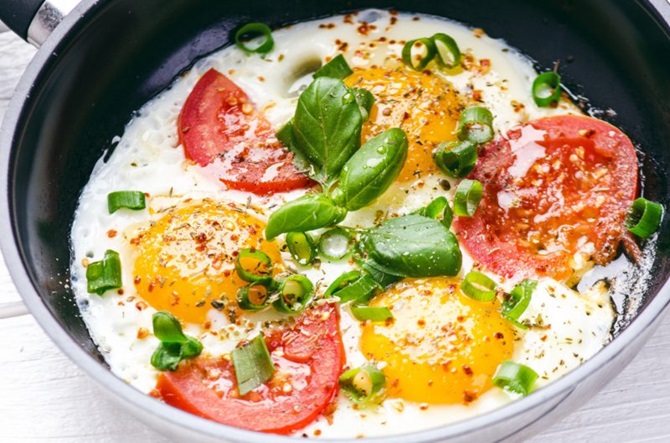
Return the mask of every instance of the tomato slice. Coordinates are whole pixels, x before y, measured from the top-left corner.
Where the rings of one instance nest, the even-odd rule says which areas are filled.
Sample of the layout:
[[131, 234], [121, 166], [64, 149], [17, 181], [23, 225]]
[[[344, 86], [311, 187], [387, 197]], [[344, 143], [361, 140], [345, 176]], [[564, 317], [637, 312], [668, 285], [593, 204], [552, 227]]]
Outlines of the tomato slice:
[[345, 359], [339, 325], [339, 312], [336, 304], [327, 304], [308, 310], [297, 319], [294, 327], [276, 330], [266, 335], [265, 339], [277, 371], [266, 384], [243, 396], [238, 394], [232, 362], [224, 358], [212, 359], [202, 358], [182, 363], [177, 371], [162, 373], [159, 377], [156, 389], [166, 403], [202, 417], [229, 425], [262, 432], [286, 434], [302, 428], [317, 418], [333, 399], [338, 389], [338, 381]]
[[596, 264], [605, 264], [614, 257], [623, 234], [626, 214], [637, 192], [638, 172], [636, 153], [629, 138], [618, 129], [603, 121], [583, 116], [555, 116], [536, 120], [509, 132], [506, 139], [498, 139], [481, 148], [479, 160], [470, 177], [481, 181], [484, 188], [482, 201], [473, 218], [458, 217], [453, 226], [462, 242], [474, 258], [492, 271], [507, 277], [551, 276], [560, 280], [570, 277], [573, 272], [571, 264], [574, 254], [591, 241], [593, 245], [591, 257]]
[[230, 188], [264, 195], [306, 187], [312, 184], [311, 180], [297, 170], [293, 163], [293, 155], [278, 141], [270, 124], [255, 108], [244, 91], [228, 78], [214, 69], [210, 69], [202, 76], [185, 102], [178, 120], [178, 131], [180, 142], [184, 147], [186, 156], [202, 167], [206, 167]]

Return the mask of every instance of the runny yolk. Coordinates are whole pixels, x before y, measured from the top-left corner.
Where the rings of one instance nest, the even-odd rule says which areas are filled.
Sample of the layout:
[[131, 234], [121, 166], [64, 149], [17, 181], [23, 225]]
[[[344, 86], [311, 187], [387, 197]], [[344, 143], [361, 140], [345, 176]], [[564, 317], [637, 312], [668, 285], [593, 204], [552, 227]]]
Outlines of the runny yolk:
[[395, 319], [386, 323], [364, 323], [361, 340], [361, 350], [368, 359], [385, 363], [382, 369], [387, 378], [388, 396], [418, 402], [436, 404], [447, 404], [470, 403], [493, 386], [491, 380], [497, 369], [498, 365], [512, 356], [514, 344], [514, 332], [510, 323], [502, 318], [499, 312], [500, 304], [474, 301], [461, 293], [457, 280], [446, 278], [433, 278], [402, 281], [373, 301], [371, 305], [389, 307]]
[[441, 142], [455, 140], [455, 130], [462, 106], [452, 86], [429, 71], [417, 72], [403, 66], [392, 69], [374, 67], [355, 71], [345, 80], [349, 86], [368, 89], [376, 99], [368, 121], [364, 123], [362, 133], [362, 143], [388, 129], [394, 127], [399, 127], [406, 132], [409, 144], [408, 157], [397, 181], [403, 183], [413, 181], [423, 175], [434, 173], [438, 170], [432, 159], [432, 151]]
[[203, 323], [214, 299], [234, 301], [238, 289], [248, 284], [239, 278], [235, 270], [235, 261], [239, 250], [246, 248], [260, 249], [270, 257], [273, 263], [281, 263], [279, 249], [275, 242], [271, 243], [264, 241], [262, 234], [266, 225], [250, 215], [236, 210], [226, 205], [208, 199], [172, 209], [130, 242], [137, 246], [137, 256], [134, 267], [134, 280], [138, 294], [148, 303], [158, 310], [167, 310], [184, 322]]

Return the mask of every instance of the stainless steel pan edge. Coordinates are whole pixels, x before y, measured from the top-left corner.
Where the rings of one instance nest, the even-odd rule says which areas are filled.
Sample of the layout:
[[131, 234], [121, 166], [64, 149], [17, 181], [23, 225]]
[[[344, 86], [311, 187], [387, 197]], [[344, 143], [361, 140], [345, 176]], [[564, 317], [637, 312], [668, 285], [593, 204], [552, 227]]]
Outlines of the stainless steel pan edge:
[[[0, 134], [0, 162], [4, 176], [0, 185], [0, 193], [3, 197], [0, 213], [1, 246], [14, 282], [33, 315], [58, 347], [90, 376], [118, 403], [168, 437], [182, 441], [280, 442], [293, 439], [255, 433], [217, 424], [174, 409], [137, 391], [107, 371], [100, 371], [100, 364], [63, 330], [40, 298], [24, 263], [26, 259], [16, 240], [18, 231], [11, 194], [15, 172], [12, 168], [13, 151], [9, 149], [21, 135], [18, 127], [26, 100], [30, 97], [34, 86], [56, 60], [63, 40], [77, 25], [99, 11], [102, 1], [85, 1], [72, 12], [45, 42], [26, 71], [9, 106]], [[656, 328], [663, 313], [667, 311], [670, 300], [670, 283], [666, 282], [654, 299], [618, 337], [599, 353], [580, 367], [554, 383], [502, 409], [448, 426], [411, 434], [368, 440], [390, 442], [485, 441], [516, 440], [534, 434], [543, 428], [547, 423], [567, 414], [605, 384], [629, 362]], [[670, 23], [670, 4], [664, 0], [651, 0], [657, 19]]]

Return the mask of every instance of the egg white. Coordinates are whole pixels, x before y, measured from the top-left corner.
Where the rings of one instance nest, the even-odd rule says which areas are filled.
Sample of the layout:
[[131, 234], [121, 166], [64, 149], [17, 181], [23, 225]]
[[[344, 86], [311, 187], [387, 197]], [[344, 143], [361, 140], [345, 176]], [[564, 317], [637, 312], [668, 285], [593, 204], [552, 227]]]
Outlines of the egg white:
[[[400, 56], [403, 41], [440, 32], [453, 36], [465, 54], [490, 61], [491, 69], [485, 73], [463, 70], [448, 73], [438, 72], [463, 97], [471, 97], [473, 90], [481, 91], [481, 101], [494, 115], [494, 129], [503, 135], [510, 128], [531, 119], [559, 113], [581, 112], [566, 99], [556, 108], [537, 108], [528, 92], [536, 74], [530, 61], [505, 43], [451, 21], [432, 17], [367, 10], [348, 16], [339, 16], [298, 24], [274, 32], [275, 49], [264, 57], [246, 55], [232, 46], [203, 59], [158, 97], [145, 105], [131, 121], [109, 157], [98, 162], [80, 198], [71, 234], [74, 259], [71, 280], [84, 320], [114, 374], [146, 393], [154, 388], [158, 372], [148, 363], [159, 342], [152, 336], [137, 338], [150, 330], [154, 308], [144, 306], [135, 291], [131, 253], [128, 244], [129, 233], [157, 219], [166, 207], [183, 204], [184, 200], [209, 197], [245, 205], [261, 219], [266, 219], [273, 207], [302, 195], [303, 190], [262, 198], [234, 190], [223, 190], [220, 182], [204, 176], [186, 160], [177, 135], [177, 119], [184, 101], [201, 76], [214, 67], [240, 86], [277, 129], [293, 115], [299, 91], [312, 80], [307, 70], [338, 54], [346, 41], [343, 53], [352, 67], [383, 65], [387, 59]], [[555, 281], [542, 278], [525, 315], [532, 324], [541, 321], [543, 327], [517, 333], [514, 360], [534, 368], [540, 375], [540, 387], [564, 374], [597, 352], [608, 340], [614, 316], [607, 291], [598, 287], [580, 294]], [[323, 417], [296, 434], [331, 437], [351, 437], [395, 434], [438, 426], [492, 410], [513, 400], [513, 396], [495, 387], [471, 404], [451, 406], [422, 405], [398, 399], [388, 399], [377, 409], [357, 409], [341, 395], [331, 423]], [[442, 194], [453, 201], [456, 180], [446, 192], [440, 182], [444, 175], [424, 176], [404, 185], [395, 185], [372, 205], [349, 215], [342, 225], [369, 228], [380, 213], [395, 215], [410, 213]], [[251, 321], [239, 326], [231, 325], [226, 317], [212, 308], [209, 317], [216, 337], [195, 324], [187, 325], [186, 332], [201, 339], [207, 352], [216, 355], [229, 352], [240, 339], [252, 336], [259, 327]], [[101, 259], [107, 249], [119, 251], [123, 265], [123, 294], [111, 290], [102, 297], [86, 292], [85, 263]], [[307, 275], [321, 291], [352, 265], [344, 261], [333, 263], [324, 260], [319, 268], [302, 268], [286, 253], [282, 255], [288, 265]], [[107, 209], [107, 193], [119, 190], [141, 190], [149, 195], [150, 210], [138, 211], [121, 210], [109, 215]], [[349, 366], [355, 367], [366, 361], [359, 349], [360, 327], [344, 308], [341, 327]], [[465, 251], [461, 277], [473, 268], [472, 260]], [[492, 275], [508, 291], [514, 283]], [[250, 319], [271, 318], [273, 313], [263, 313]], [[358, 28], [366, 22], [366, 36]], [[587, 265], [578, 261], [576, 267]]]

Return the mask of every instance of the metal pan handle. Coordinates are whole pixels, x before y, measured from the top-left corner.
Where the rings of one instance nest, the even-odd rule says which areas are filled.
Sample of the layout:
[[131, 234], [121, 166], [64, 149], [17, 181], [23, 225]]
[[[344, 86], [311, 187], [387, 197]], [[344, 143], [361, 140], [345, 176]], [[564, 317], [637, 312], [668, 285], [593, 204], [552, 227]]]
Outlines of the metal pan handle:
[[80, 2], [78, 0], [3, 0], [0, 3], [0, 19], [13, 31], [22, 38], [35, 46], [39, 47], [68, 13]]

